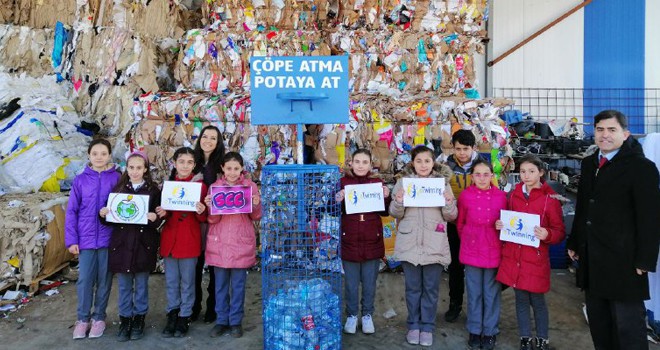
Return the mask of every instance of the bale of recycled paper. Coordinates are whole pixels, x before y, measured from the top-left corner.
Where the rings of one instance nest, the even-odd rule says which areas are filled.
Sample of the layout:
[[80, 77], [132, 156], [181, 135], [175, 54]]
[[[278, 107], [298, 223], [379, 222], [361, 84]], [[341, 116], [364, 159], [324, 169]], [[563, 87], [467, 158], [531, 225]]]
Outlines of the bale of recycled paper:
[[7, 195], [0, 197], [0, 252], [0, 285], [9, 285], [14, 284], [28, 285], [41, 276], [50, 275], [66, 262], [72, 259], [72, 255], [67, 253], [64, 244], [64, 212], [62, 208], [68, 201], [68, 196], [60, 193], [49, 193], [41, 192], [27, 195]]

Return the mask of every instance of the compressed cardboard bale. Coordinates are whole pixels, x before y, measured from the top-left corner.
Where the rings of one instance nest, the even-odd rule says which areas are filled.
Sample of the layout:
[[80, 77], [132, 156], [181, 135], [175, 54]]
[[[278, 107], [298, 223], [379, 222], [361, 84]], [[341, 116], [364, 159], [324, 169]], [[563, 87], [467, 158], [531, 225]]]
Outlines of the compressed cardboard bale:
[[[53, 208], [64, 204], [68, 201], [68, 197], [60, 193], [47, 193], [41, 192], [36, 194], [6, 195], [0, 197], [0, 259], [0, 285], [17, 284], [29, 285], [40, 275], [51, 273], [62, 263], [69, 260], [72, 255], [66, 253], [62, 254], [61, 250], [66, 250], [63, 243], [63, 212], [58, 220]], [[12, 260], [18, 263], [17, 269], [6, 262]], [[47, 226], [55, 220], [57, 227]], [[48, 251], [48, 261], [44, 258]], [[52, 241], [52, 245], [48, 244]]]
[[40, 77], [53, 72], [50, 54], [53, 49], [53, 31], [50, 29], [34, 29], [22, 26], [6, 25], [0, 25], [0, 71], [24, 73], [33, 77]]

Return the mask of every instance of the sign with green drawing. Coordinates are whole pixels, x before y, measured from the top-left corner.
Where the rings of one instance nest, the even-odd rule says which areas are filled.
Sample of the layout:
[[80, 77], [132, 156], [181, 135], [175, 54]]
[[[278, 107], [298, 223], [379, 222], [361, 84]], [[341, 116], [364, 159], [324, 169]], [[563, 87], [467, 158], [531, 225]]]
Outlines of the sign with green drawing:
[[110, 193], [107, 204], [109, 211], [105, 219], [109, 222], [129, 224], [148, 224], [149, 195], [137, 195], [122, 193]]

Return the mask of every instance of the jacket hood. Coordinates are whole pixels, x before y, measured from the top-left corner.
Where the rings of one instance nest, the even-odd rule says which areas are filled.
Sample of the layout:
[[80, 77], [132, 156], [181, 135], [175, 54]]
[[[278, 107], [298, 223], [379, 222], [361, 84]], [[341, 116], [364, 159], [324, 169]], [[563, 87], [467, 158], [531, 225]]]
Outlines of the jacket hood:
[[[344, 171], [345, 176], [347, 176], [356, 178], [360, 177], [355, 175], [350, 167], [347, 167]], [[371, 171], [369, 171], [366, 176], [363, 177], [368, 178], [379, 178], [381, 177], [376, 174], [375, 174]]]
[[[445, 164], [441, 163], [435, 162], [432, 172], [430, 176], [433, 177], [440, 177], [444, 178], [448, 181], [454, 173], [449, 166]], [[417, 176], [414, 170], [413, 162], [411, 162], [404, 167], [401, 172], [396, 175], [396, 180], [404, 177]]]

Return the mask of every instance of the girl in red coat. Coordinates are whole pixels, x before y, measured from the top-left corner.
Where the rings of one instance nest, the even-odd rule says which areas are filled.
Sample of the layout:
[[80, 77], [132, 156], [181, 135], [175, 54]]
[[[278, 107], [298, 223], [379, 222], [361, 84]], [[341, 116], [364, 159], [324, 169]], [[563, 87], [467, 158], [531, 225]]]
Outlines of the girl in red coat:
[[[372, 318], [376, 285], [380, 262], [384, 255], [383, 228], [380, 216], [388, 216], [386, 211], [379, 213], [375, 212], [347, 214], [343, 208], [341, 247], [342, 262], [345, 275], [345, 292], [347, 320], [344, 327], [344, 332], [351, 334], [356, 333], [358, 318], [358, 288], [362, 282], [362, 332], [366, 334], [374, 333], [375, 329]], [[335, 198], [339, 203], [345, 199], [345, 186], [378, 183], [383, 183], [371, 173], [372, 165], [372, 159], [370, 151], [363, 149], [358, 149], [353, 153], [350, 165], [340, 183], [341, 190], [336, 194]], [[384, 202], [385, 208], [389, 207], [390, 200], [388, 187], [383, 186]]]
[[[536, 328], [536, 349], [549, 349], [548, 336], [549, 315], [544, 296], [550, 289], [550, 272], [549, 245], [559, 243], [564, 239], [565, 233], [562, 209], [557, 195], [543, 179], [545, 172], [543, 162], [536, 156], [529, 155], [520, 159], [520, 174], [521, 180], [512, 193], [508, 203], [508, 210], [539, 215], [541, 226], [534, 228], [534, 235], [541, 241], [538, 248], [510, 242], [503, 242], [501, 262], [497, 276], [498, 281], [513, 288], [515, 292], [517, 320], [521, 339], [520, 350], [532, 349], [530, 311], [530, 304], [533, 310]], [[495, 227], [499, 230], [503, 229], [504, 225], [502, 221], [498, 220]]]
[[194, 152], [191, 148], [182, 147], [175, 152], [173, 158], [175, 163], [169, 181], [198, 182], [202, 185], [200, 200], [196, 204], [196, 212], [180, 211], [166, 211], [160, 206], [155, 209], [158, 216], [167, 219], [161, 233], [161, 241], [160, 254], [164, 259], [165, 267], [166, 289], [168, 302], [167, 309], [167, 323], [162, 333], [164, 337], [183, 337], [188, 332], [195, 296], [195, 271], [197, 260], [201, 252], [201, 234], [200, 223], [206, 222], [207, 217], [205, 205], [201, 203], [207, 191], [207, 187], [203, 182], [202, 174], [195, 175], [193, 171], [195, 167]]

